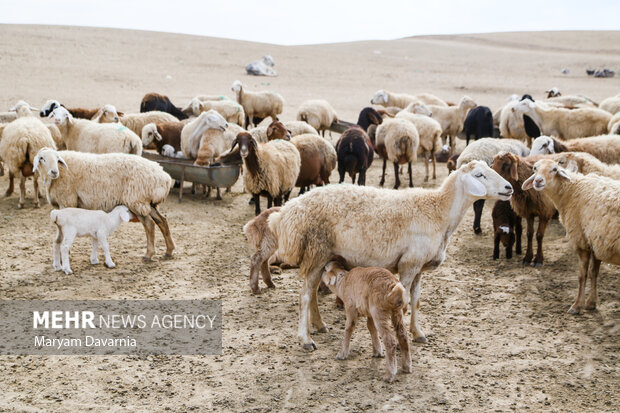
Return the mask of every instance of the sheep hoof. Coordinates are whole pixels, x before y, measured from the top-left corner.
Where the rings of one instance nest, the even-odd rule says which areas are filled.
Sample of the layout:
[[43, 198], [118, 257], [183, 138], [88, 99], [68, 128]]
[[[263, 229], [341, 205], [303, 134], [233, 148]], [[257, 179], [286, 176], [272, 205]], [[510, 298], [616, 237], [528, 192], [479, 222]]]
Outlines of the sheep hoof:
[[596, 309], [596, 302], [591, 302], [587, 301], [585, 306], [585, 310], [591, 311]]
[[166, 261], [167, 260], [173, 259], [173, 254], [171, 253], [166, 252], [163, 257]]
[[40, 208], [40, 204], [39, 203], [35, 203], [33, 207], [36, 208]]
[[20, 203], [18, 203], [17, 208], [18, 209], [22, 209], [24, 206], [24, 204]]
[[330, 329], [326, 326], [324, 326], [320, 328], [317, 331], [317, 333], [327, 333], [329, 330]]
[[480, 227], [474, 227], [474, 230], [475, 234], [480, 234], [482, 232]]
[[408, 374], [412, 372], [412, 366], [411, 362], [408, 363], [403, 365], [402, 368], [402, 372]]
[[275, 284], [271, 283], [269, 283], [268, 285], [267, 283], [267, 288], [271, 289], [275, 289], [276, 288]]
[[148, 256], [144, 256], [143, 255], [142, 260], [145, 263], [149, 263], [153, 262], [152, 258]]
[[388, 383], [392, 383], [394, 380], [395, 375], [389, 373], [384, 376], [384, 381]]
[[57, 272], [62, 270], [62, 267], [58, 266], [54, 266], [53, 268], [55, 269], [53, 270]]
[[580, 309], [573, 306], [568, 310], [569, 315], [570, 314], [575, 315], [579, 315], [581, 311], [580, 310]]
[[108, 268], [114, 268], [117, 266], [113, 263], [109, 263], [111, 264], [105, 263], [103, 264]]
[[525, 266], [530, 265], [531, 261], [531, 258], [524, 258], [522, 262], [523, 265]]
[[97, 265], [99, 264], [99, 260], [97, 259], [93, 260], [90, 261], [91, 265]]
[[418, 343], [427, 343], [427, 338], [424, 336], [420, 336], [415, 338], [414, 337], [414, 341]]
[[346, 354], [345, 355], [342, 351], [338, 353], [336, 357], [337, 360], [343, 360], [347, 359], [348, 355], [348, 353]]
[[70, 275], [74, 273], [73, 272], [69, 267], [69, 269], [65, 269], [64, 271], [66, 275]]
[[309, 343], [305, 343], [303, 346], [304, 350], [310, 351], [311, 352], [317, 349], [317, 347], [316, 345], [313, 341]]
[[384, 354], [381, 352], [376, 352], [374, 353], [373, 353], [372, 357], [375, 358], [384, 358]]
[[252, 287], [251, 290], [253, 294], [258, 295], [262, 294], [262, 292], [260, 288], [256, 287]]
[[537, 267], [542, 267], [543, 263], [541, 262], [534, 262], [533, 266], [539, 268]]

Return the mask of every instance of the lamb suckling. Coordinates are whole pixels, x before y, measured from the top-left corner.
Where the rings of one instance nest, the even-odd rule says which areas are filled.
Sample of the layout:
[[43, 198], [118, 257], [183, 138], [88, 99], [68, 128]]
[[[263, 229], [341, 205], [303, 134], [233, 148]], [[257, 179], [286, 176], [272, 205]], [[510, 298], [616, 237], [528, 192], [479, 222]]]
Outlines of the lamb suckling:
[[[263, 211], [257, 216], [251, 220], [243, 227], [243, 231], [254, 252], [251, 257], [250, 262], [250, 285], [251, 291], [255, 294], [260, 294], [261, 291], [258, 285], [259, 281], [258, 276], [260, 271], [263, 280], [268, 288], [275, 288], [271, 278], [271, 273], [272, 269], [269, 265], [269, 260], [277, 246], [277, 240], [274, 235], [269, 229], [267, 223], [268, 219], [271, 214], [280, 210], [280, 207], [273, 207]], [[275, 272], [280, 268], [274, 267]]]
[[[344, 336], [341, 349], [337, 356], [340, 361], [348, 358], [351, 337], [357, 321], [360, 316], [365, 316], [367, 320], [367, 327], [371, 336], [373, 351], [373, 357], [383, 357], [381, 338], [385, 344], [386, 368], [385, 381], [392, 382], [397, 372], [396, 342], [397, 340], [401, 353], [401, 370], [405, 373], [410, 373], [412, 369], [408, 338], [403, 319], [403, 313], [409, 302], [410, 296], [396, 276], [386, 269], [377, 267], [358, 267], [348, 270], [346, 261], [340, 255], [331, 258], [324, 268], [322, 275], [322, 280], [337, 297], [343, 301], [346, 315], [346, 322]], [[398, 339], [394, 341], [393, 333], [389, 326], [390, 319]]]
[[[601, 261], [620, 266], [620, 181], [592, 174], [584, 175], [567, 171], [551, 159], [542, 159], [534, 164], [533, 173], [522, 185], [524, 191], [532, 189], [549, 197], [559, 212], [560, 221], [566, 230], [568, 238], [579, 259], [579, 285], [577, 298], [568, 311], [572, 314], [579, 314], [583, 309], [594, 310], [598, 302], [597, 281]], [[585, 285], [588, 277], [591, 281], [590, 293], [586, 301], [585, 294]]]
[[166, 258], [171, 258], [175, 245], [170, 233], [167, 219], [157, 209], [158, 205], [164, 202], [172, 185], [172, 179], [159, 164], [142, 157], [120, 153], [97, 154], [69, 151], [57, 151], [47, 148], [42, 148], [34, 158], [33, 173], [38, 171], [43, 180], [48, 201], [57, 208], [79, 207], [87, 209], [110, 211], [118, 205], [126, 205], [144, 226], [147, 240], [147, 250], [143, 260], [150, 263], [154, 254], [155, 223], [159, 228], [166, 242]]
[[51, 210], [50, 218], [57, 228], [57, 233], [53, 245], [53, 268], [57, 271], [64, 271], [66, 275], [74, 273], [70, 267], [69, 252], [76, 237], [90, 237], [92, 241], [92, 251], [90, 259], [90, 263], [94, 265], [99, 264], [98, 251], [99, 245], [103, 249], [105, 257], [105, 266], [112, 269], [116, 266], [111, 257], [107, 238], [124, 222], [129, 222], [133, 217], [127, 206], [119, 205], [107, 213], [100, 210], [89, 210], [78, 208], [68, 208]]
[[450, 237], [473, 202], [479, 198], [508, 200], [512, 194], [512, 186], [483, 162], [475, 161], [463, 166], [447, 177], [438, 189], [415, 189], [400, 191], [353, 185], [332, 185], [319, 188], [290, 201], [279, 211], [269, 217], [268, 224], [278, 241], [277, 253], [284, 263], [299, 266], [303, 284], [300, 296], [300, 315], [298, 335], [305, 349], [314, 350], [316, 345], [310, 336], [310, 323], [321, 332], [327, 329], [320, 316], [316, 292], [324, 265], [335, 254], [342, 255], [352, 266], [378, 266], [400, 274], [401, 281], [406, 291], [412, 294], [411, 304], [412, 312], [410, 328], [416, 341], [426, 342], [418, 323], [421, 273], [435, 268], [443, 262]]

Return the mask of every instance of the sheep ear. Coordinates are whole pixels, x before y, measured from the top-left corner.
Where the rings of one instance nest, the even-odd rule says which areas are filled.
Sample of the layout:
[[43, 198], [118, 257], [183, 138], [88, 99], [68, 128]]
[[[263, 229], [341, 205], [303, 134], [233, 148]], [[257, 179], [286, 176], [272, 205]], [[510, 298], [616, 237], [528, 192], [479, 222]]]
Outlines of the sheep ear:
[[337, 276], [332, 276], [329, 281], [329, 285], [335, 285], [337, 281]]
[[484, 185], [482, 184], [468, 173], [463, 176], [463, 182], [467, 191], [472, 195], [476, 197], [483, 197], [487, 195], [487, 191]]
[[568, 171], [575, 173], [579, 172], [579, 170], [577, 162], [573, 160], [569, 160], [566, 165], [565, 169]]
[[557, 175], [561, 177], [569, 182], [571, 182], [571, 179], [566, 170], [562, 168], [558, 168], [558, 170]]
[[232, 147], [231, 146], [230, 152], [232, 152], [232, 151], [238, 143], [238, 139], [236, 137], [233, 142]]
[[68, 171], [69, 169], [67, 164], [64, 160], [59, 154], [58, 156], [58, 163], [59, 163], [64, 166], [64, 168]]
[[124, 222], [129, 222], [131, 218], [131, 213], [125, 210], [122, 210], [120, 216], [121, 220]]
[[516, 162], [513, 162], [511, 165], [510, 171], [510, 175], [513, 180], [517, 181], [518, 179], [518, 166]]
[[159, 133], [155, 133], [155, 139], [159, 141], [162, 141], [163, 138], [162, 137]]
[[33, 173], [36, 172], [40, 162], [40, 155], [37, 154], [34, 159], [33, 164]]
[[534, 174], [522, 183], [522, 190], [528, 190], [533, 188], [533, 183], [535, 176], [535, 174]]
[[523, 118], [524, 126], [525, 131], [528, 136], [535, 139], [536, 138], [540, 136], [541, 136], [541, 132], [538, 126], [530, 116], [523, 114]]

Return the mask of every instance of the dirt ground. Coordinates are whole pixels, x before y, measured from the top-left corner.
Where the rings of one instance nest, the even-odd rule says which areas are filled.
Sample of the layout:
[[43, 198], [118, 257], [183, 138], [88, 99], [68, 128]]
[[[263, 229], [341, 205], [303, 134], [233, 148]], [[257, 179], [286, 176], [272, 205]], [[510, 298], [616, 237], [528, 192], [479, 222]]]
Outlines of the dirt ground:
[[[181, 205], [175, 188], [161, 210], [168, 217], [177, 248], [174, 260], [163, 260], [164, 243], [158, 232], [156, 261], [142, 264], [146, 237], [140, 224], [124, 224], [109, 240], [116, 269], [89, 265], [90, 242], [78, 239], [72, 249], [73, 276], [52, 271], [50, 246], [55, 230], [49, 222], [49, 204], [34, 210], [30, 181], [25, 209], [17, 211], [17, 195], [0, 199], [0, 299], [218, 299], [223, 301], [223, 356], [0, 356], [0, 411], [298, 411], [557, 411], [610, 412], [619, 410], [620, 268], [601, 264], [599, 283], [600, 304], [596, 311], [573, 317], [566, 313], [577, 292], [577, 260], [557, 219], [549, 225], [545, 239], [545, 264], [542, 268], [522, 267], [520, 258], [492, 260], [491, 204], [485, 206], [481, 235], [473, 234], [471, 209], [451, 238], [446, 261], [436, 270], [423, 275], [421, 327], [428, 337], [428, 344], [412, 344], [413, 374], [399, 374], [393, 385], [382, 382], [385, 360], [371, 358], [371, 341], [363, 322], [353, 335], [350, 360], [335, 360], [344, 330], [344, 312], [335, 307], [333, 295], [319, 297], [319, 305], [330, 332], [312, 335], [319, 348], [312, 353], [304, 352], [296, 337], [299, 278], [295, 268], [273, 278], [277, 288], [258, 296], [251, 295], [248, 282], [250, 252], [241, 228], [254, 215], [240, 181], [219, 201], [186, 191]], [[226, 93], [235, 77], [258, 86], [267, 81], [288, 100], [283, 119], [292, 119], [297, 105], [306, 98], [321, 96], [331, 100], [343, 119], [352, 120], [377, 88], [429, 91], [455, 101], [465, 92], [494, 108], [509, 94], [529, 91], [539, 97], [545, 88], [557, 86], [600, 100], [619, 91], [619, 79], [593, 80], [584, 75], [586, 65], [620, 67], [619, 33], [515, 34], [404, 39], [396, 41], [288, 48], [208, 38], [128, 31], [27, 26], [0, 26], [0, 108], [22, 98], [37, 106], [52, 97], [77, 106], [116, 103], [120, 111], [137, 110], [142, 94], [153, 90], [168, 94], [181, 105], [195, 93]], [[242, 64], [270, 50], [282, 76], [272, 79], [251, 79], [242, 74]], [[423, 184], [423, 165], [419, 160], [414, 169], [415, 186], [436, 186], [448, 174], [444, 164], [438, 164], [438, 181]], [[375, 159], [366, 184], [378, 186], [380, 163]], [[567, 78], [558, 73], [565, 65], [573, 69]], [[332, 60], [346, 50], [348, 54], [335, 65]], [[412, 66], [402, 57], [418, 55]], [[6, 175], [0, 179], [2, 192], [8, 186]], [[392, 169], [388, 168], [387, 186], [393, 183]], [[221, 63], [208, 59], [219, 54]]]

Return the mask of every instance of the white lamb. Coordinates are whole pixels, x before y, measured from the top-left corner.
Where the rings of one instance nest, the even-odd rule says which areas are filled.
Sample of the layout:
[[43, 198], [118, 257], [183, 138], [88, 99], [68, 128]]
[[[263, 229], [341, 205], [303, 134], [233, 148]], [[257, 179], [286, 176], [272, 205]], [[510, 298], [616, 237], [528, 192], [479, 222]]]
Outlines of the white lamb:
[[107, 238], [124, 222], [131, 221], [132, 215], [127, 206], [119, 205], [108, 213], [101, 210], [89, 210], [78, 208], [67, 208], [59, 210], [51, 210], [50, 218], [57, 228], [57, 234], [53, 244], [53, 266], [56, 271], [62, 270], [67, 274], [72, 274], [73, 272], [70, 266], [69, 251], [76, 237], [92, 237], [92, 250], [90, 261], [93, 265], [99, 264], [97, 251], [100, 244], [105, 254], [105, 267], [114, 268], [115, 264], [111, 258]]

